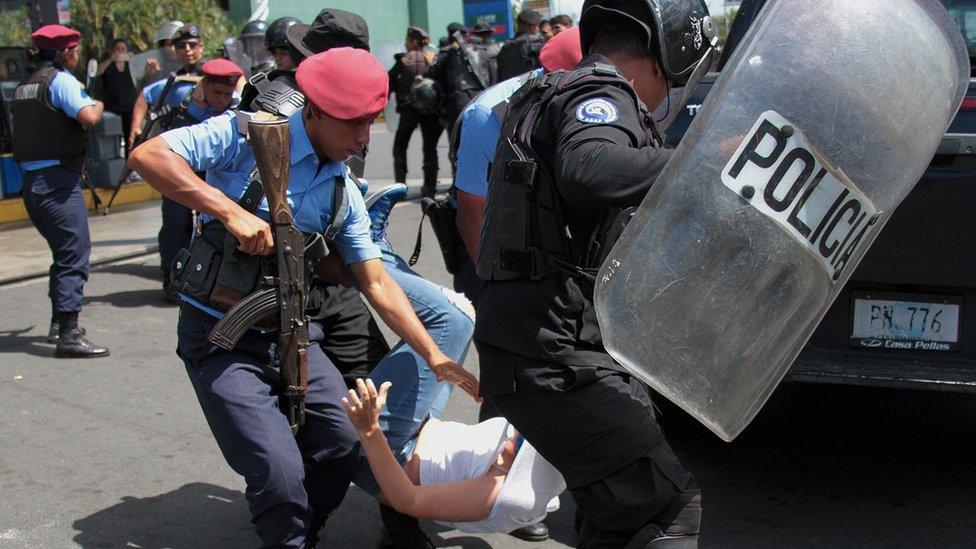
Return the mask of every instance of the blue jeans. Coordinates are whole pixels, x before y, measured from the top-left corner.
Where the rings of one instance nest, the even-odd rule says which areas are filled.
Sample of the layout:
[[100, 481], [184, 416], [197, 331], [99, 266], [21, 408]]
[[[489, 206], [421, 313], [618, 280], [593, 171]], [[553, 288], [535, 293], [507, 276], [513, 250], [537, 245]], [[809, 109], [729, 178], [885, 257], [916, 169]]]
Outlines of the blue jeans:
[[[428, 417], [439, 417], [445, 407], [453, 386], [445, 382], [437, 382], [435, 375], [424, 360], [402, 340], [377, 365], [369, 376], [377, 386], [386, 381], [392, 382], [386, 406], [379, 419], [379, 423], [395, 456], [402, 464], [412, 454], [420, 429]], [[389, 274], [400, 286], [436, 345], [450, 358], [460, 364], [466, 356], [473, 333], [474, 320], [444, 293], [444, 289], [415, 273], [393, 250], [387, 242], [376, 242], [383, 253], [382, 260]], [[374, 496], [380, 491], [363, 455], [361, 466], [353, 480], [358, 486]]]

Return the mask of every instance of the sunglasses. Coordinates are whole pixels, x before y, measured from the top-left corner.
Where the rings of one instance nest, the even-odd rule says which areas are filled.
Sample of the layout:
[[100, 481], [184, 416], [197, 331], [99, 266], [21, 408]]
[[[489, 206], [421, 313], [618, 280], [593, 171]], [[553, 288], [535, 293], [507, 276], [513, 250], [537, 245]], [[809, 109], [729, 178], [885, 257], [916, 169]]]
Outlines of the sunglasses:
[[202, 43], [198, 41], [180, 41], [174, 43], [174, 47], [178, 50], [187, 49], [193, 50], [197, 49], [201, 47]]

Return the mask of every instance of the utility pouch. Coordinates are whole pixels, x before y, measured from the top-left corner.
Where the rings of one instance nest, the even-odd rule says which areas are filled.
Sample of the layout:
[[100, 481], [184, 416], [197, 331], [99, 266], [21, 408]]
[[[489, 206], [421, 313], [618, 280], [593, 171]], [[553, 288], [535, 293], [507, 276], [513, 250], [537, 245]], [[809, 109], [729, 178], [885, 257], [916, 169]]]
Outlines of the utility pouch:
[[423, 217], [428, 217], [437, 240], [443, 257], [446, 269], [451, 274], [455, 274], [457, 265], [456, 258], [457, 251], [462, 242], [456, 223], [457, 210], [450, 196], [439, 200], [428, 198], [421, 199], [422, 216], [414, 251], [409, 261], [410, 266], [416, 264], [420, 254], [422, 237]]
[[178, 292], [201, 303], [207, 303], [216, 280], [222, 255], [221, 248], [202, 236], [194, 239], [189, 249], [181, 249], [173, 263], [171, 284], [175, 287]]
[[204, 228], [204, 234], [210, 232], [215, 237], [210, 239], [214, 241], [222, 235], [224, 244], [222, 252], [222, 256], [214, 285], [209, 297], [210, 305], [216, 309], [225, 312], [256, 290], [265, 274], [272, 275], [270, 268], [270, 256], [263, 256], [241, 253], [236, 249], [237, 241], [220, 224], [216, 224], [212, 227], [208, 226]]

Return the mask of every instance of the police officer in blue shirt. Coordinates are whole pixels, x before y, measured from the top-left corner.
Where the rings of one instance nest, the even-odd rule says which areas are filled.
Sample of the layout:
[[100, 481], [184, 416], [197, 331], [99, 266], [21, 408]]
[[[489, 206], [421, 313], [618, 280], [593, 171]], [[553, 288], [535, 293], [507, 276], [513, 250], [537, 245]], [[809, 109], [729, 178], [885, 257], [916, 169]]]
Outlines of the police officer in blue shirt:
[[88, 278], [91, 246], [86, 207], [82, 193], [82, 176], [85, 153], [84, 129], [100, 122], [104, 108], [103, 104], [90, 98], [79, 81], [71, 73], [78, 65], [80, 32], [59, 25], [46, 25], [34, 32], [32, 38], [42, 64], [16, 91], [12, 106], [16, 131], [14, 137], [14, 155], [26, 171], [23, 200], [30, 218], [49, 245], [54, 261], [50, 270], [49, 296], [52, 301], [52, 320], [48, 336], [48, 342], [57, 342], [55, 357], [107, 357], [110, 351], [85, 339], [85, 332], [77, 323], [83, 300], [83, 287]]
[[[172, 109], [178, 107], [185, 97], [190, 94], [194, 87], [197, 79], [188, 78], [178, 79], [166, 90], [167, 79], [163, 79], [146, 86], [138, 96], [133, 107], [129, 143], [135, 143], [143, 128], [143, 123], [151, 108], [155, 106], [163, 92], [167, 91], [164, 101], [164, 105]], [[198, 24], [189, 23], [181, 26], [173, 35], [171, 41], [183, 65], [175, 74], [186, 77], [202, 75], [203, 48], [202, 31]]]
[[[202, 64], [203, 77], [194, 87], [190, 87], [177, 107], [169, 109], [155, 121], [150, 135], [154, 136], [174, 128], [192, 125], [201, 122], [234, 106], [238, 99], [237, 86], [243, 75], [243, 70], [232, 62], [224, 59], [215, 59]], [[172, 263], [180, 250], [189, 246], [193, 229], [193, 214], [191, 209], [177, 202], [164, 197], [161, 202], [162, 223], [158, 235], [158, 243], [164, 295], [169, 301], [178, 302], [178, 293], [170, 284]]]
[[[184, 294], [178, 330], [178, 349], [215, 437], [230, 466], [247, 480], [247, 496], [258, 535], [266, 547], [302, 547], [311, 542], [326, 516], [340, 504], [360, 460], [357, 436], [338, 400], [346, 391], [341, 376], [314, 340], [308, 349], [308, 393], [306, 399], [306, 421], [295, 437], [277, 405], [277, 365], [274, 359], [276, 338], [253, 329], [243, 336], [232, 352], [221, 351], [206, 340], [220, 313], [215, 306]], [[297, 69], [297, 84], [307, 100], [303, 109], [290, 116], [290, 178], [288, 197], [297, 227], [306, 232], [320, 232], [332, 222], [333, 193], [338, 179], [349, 177], [342, 160], [360, 151], [368, 143], [370, 126], [387, 101], [388, 81], [383, 65], [365, 50], [338, 47], [306, 59]], [[248, 188], [255, 163], [251, 146], [241, 131], [243, 113], [230, 112], [194, 126], [171, 131], [136, 148], [128, 162], [156, 189], [202, 213], [206, 219], [217, 219], [236, 240], [239, 253], [263, 255], [272, 254], [274, 245], [265, 201], [253, 215], [238, 202]], [[361, 194], [350, 180], [344, 185], [348, 209], [331, 244], [362, 292], [388, 325], [430, 364], [439, 377], [477, 395], [477, 380], [445, 355], [430, 338], [403, 293], [381, 265], [380, 251], [370, 238], [368, 218]], [[206, 183], [193, 173], [206, 170]]]

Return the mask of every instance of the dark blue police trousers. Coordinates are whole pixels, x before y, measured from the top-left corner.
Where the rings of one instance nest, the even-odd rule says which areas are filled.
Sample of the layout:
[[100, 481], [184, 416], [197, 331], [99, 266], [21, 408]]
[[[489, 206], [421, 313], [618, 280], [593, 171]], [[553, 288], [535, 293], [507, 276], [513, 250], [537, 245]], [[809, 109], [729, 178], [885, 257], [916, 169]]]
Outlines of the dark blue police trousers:
[[26, 172], [23, 194], [23, 201], [31, 221], [45, 239], [52, 253], [53, 261], [49, 270], [49, 294], [54, 312], [79, 312], [82, 307], [84, 285], [88, 279], [91, 244], [86, 207], [83, 196], [81, 175], [58, 166]]
[[[248, 331], [230, 353], [212, 345], [207, 338], [215, 322], [183, 311], [178, 324], [178, 355], [182, 358], [206, 419], [226, 460], [233, 470], [244, 477], [247, 487], [245, 493], [256, 529], [264, 547], [302, 547], [314, 511], [318, 517], [326, 515], [338, 507], [358, 466], [360, 451], [359, 439], [339, 401], [347, 390], [341, 375], [314, 341], [308, 349], [308, 388], [305, 424], [295, 437], [278, 405], [279, 379], [276, 354], [276, 335]], [[311, 339], [321, 339], [322, 332], [317, 329]]]
[[160, 258], [160, 264], [164, 279], [169, 280], [171, 265], [181, 249], [189, 247], [191, 241], [193, 229], [193, 217], [191, 209], [169, 198], [163, 197], [161, 201], [162, 222], [158, 236], [158, 242]]

